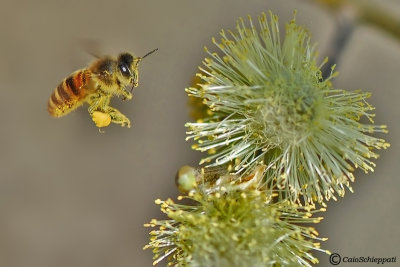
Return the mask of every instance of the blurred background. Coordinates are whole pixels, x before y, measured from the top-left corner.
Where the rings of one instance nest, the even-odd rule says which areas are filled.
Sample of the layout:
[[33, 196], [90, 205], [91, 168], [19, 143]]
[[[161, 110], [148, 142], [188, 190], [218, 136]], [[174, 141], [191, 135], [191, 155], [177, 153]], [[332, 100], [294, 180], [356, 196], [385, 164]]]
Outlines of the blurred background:
[[[152, 266], [152, 253], [141, 249], [148, 241], [148, 230], [142, 225], [153, 218], [163, 217], [154, 202], [155, 198], [175, 198], [178, 194], [173, 180], [177, 169], [184, 164], [196, 165], [202, 155], [189, 149], [191, 144], [185, 141], [184, 123], [190, 120], [184, 88], [190, 85], [192, 78], [205, 55], [203, 46], [207, 45], [212, 51], [211, 36], [217, 36], [220, 29], [234, 29], [237, 17], [250, 15], [256, 17], [263, 11], [271, 10], [279, 15], [281, 25], [291, 19], [294, 9], [298, 9], [297, 22], [311, 30], [313, 42], [317, 42], [321, 60], [327, 55], [335, 63], [340, 74], [334, 81], [336, 88], [361, 89], [372, 92], [370, 102], [376, 106], [376, 124], [388, 124], [390, 133], [383, 137], [391, 143], [390, 149], [381, 153], [375, 172], [366, 175], [358, 171], [354, 185], [355, 194], [348, 192], [344, 198], [329, 202], [325, 218], [317, 227], [322, 237], [330, 237], [321, 247], [345, 256], [363, 256], [388, 257], [399, 256], [400, 231], [398, 226], [400, 199], [399, 193], [400, 179], [397, 169], [399, 165], [400, 109], [400, 22], [400, 2], [396, 0], [313, 1], [299, 0], [272, 0], [134, 1], [18, 1], [2, 0], [0, 17], [0, 266], [16, 267], [85, 266], [107, 267]], [[133, 125], [129, 130], [112, 124], [102, 135], [95, 126], [84, 107], [60, 119], [51, 118], [46, 111], [47, 100], [56, 86], [70, 73], [87, 65], [94, 58], [85, 51], [83, 43], [89, 39], [99, 43], [104, 54], [115, 55], [122, 51], [130, 51], [140, 56], [157, 47], [159, 51], [145, 59], [140, 66], [140, 82], [131, 101], [112, 100], [112, 104], [130, 118]], [[319, 266], [330, 266], [327, 255], [316, 253], [320, 260]]]

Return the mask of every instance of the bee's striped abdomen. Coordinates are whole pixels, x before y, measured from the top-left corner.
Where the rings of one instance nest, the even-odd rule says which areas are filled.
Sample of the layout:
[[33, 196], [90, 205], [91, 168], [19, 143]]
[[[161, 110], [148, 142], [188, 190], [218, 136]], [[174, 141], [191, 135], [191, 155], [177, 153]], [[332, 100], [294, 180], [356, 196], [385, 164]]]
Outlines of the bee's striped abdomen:
[[67, 114], [71, 111], [80, 106], [83, 102], [88, 93], [88, 85], [90, 82], [90, 74], [88, 70], [78, 70], [65, 79], [58, 86], [54, 91], [48, 101], [48, 110], [49, 114], [55, 117], [59, 117]]

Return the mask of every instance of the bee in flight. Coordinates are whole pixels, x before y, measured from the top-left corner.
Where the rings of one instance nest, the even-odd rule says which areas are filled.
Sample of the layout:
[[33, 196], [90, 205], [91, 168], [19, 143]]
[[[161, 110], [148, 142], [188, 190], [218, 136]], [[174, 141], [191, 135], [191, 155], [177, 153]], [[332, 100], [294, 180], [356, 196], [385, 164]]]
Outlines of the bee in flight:
[[[62, 81], [54, 91], [49, 99], [47, 108], [50, 115], [54, 117], [60, 117], [69, 113], [86, 102], [89, 104], [88, 111], [97, 127], [106, 127], [112, 122], [130, 128], [130, 120], [118, 110], [109, 105], [112, 96], [122, 96], [124, 100], [130, 100], [132, 97], [132, 92], [133, 88], [138, 86], [138, 64], [142, 59], [158, 50], [154, 49], [142, 57], [136, 57], [130, 53], [120, 53], [116, 59], [108, 56], [100, 58], [93, 62], [88, 68], [78, 70], [73, 73]], [[130, 92], [126, 89], [131, 87]]]

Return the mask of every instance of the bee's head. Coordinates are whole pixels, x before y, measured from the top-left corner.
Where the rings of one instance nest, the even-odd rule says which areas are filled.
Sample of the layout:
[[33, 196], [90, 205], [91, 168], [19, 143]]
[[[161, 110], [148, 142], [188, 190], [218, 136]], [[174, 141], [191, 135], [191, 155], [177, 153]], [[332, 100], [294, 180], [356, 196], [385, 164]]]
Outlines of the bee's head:
[[118, 75], [118, 79], [125, 85], [132, 85], [133, 87], [137, 87], [138, 85], [138, 64], [142, 58], [141, 58], [134, 57], [134, 55], [130, 53], [123, 53], [118, 56], [118, 61], [117, 59], [118, 64], [117, 68]]
[[138, 85], [138, 65], [141, 60], [147, 56], [158, 50], [159, 49], [155, 49], [153, 50], [142, 57], [136, 57], [132, 54], [127, 52], [123, 53], [118, 56], [118, 77], [121, 82], [125, 85], [132, 85], [132, 87], [137, 87]]

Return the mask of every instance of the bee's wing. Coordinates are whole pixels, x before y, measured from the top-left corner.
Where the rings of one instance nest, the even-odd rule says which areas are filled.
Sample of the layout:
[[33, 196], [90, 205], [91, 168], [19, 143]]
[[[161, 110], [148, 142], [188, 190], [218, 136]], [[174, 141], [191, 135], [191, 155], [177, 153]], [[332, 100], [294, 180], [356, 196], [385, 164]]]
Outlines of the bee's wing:
[[101, 46], [100, 41], [96, 39], [91, 39], [87, 38], [85, 39], [81, 39], [81, 42], [82, 46], [87, 53], [98, 59], [105, 55], [102, 53], [102, 49]]

